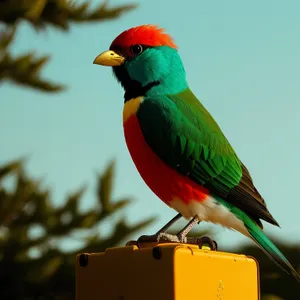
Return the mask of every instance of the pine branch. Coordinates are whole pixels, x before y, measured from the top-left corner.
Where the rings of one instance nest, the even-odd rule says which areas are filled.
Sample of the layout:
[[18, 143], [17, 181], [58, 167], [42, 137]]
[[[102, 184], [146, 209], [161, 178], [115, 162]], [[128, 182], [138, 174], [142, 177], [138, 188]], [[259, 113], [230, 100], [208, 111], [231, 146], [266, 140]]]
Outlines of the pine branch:
[[41, 70], [49, 60], [50, 56], [45, 56], [38, 58], [32, 53], [26, 54], [13, 58], [7, 51], [0, 56], [0, 82], [3, 80], [10, 80], [18, 84], [43, 91], [50, 92], [57, 92], [62, 90], [66, 87], [62, 86], [64, 85], [56, 84], [41, 78], [40, 75]]
[[86, 22], [95, 21], [99, 22], [119, 17], [123, 13], [127, 12], [135, 8], [135, 4], [122, 5], [111, 8], [108, 5], [108, 1], [106, 1], [95, 9], [90, 9], [90, 2], [88, 1], [81, 4], [76, 3], [76, 1], [64, 0], [8, 0], [0, 2], [0, 22], [10, 25], [14, 25], [20, 20], [25, 20], [29, 22], [37, 29], [45, 28], [46, 25], [52, 25], [64, 30], [68, 29], [71, 22]]
[[[155, 220], [150, 218], [131, 225], [122, 219], [116, 221], [112, 221], [117, 213], [131, 203], [130, 199], [125, 198], [118, 200], [112, 199], [114, 168], [111, 162], [105, 172], [98, 175], [98, 184], [96, 194], [98, 198], [95, 207], [86, 212], [80, 212], [79, 203], [85, 190], [82, 188], [69, 195], [62, 207], [55, 207], [50, 199], [51, 191], [40, 188], [40, 182], [28, 178], [19, 161], [15, 161], [0, 167], [0, 289], [4, 299], [8, 296], [30, 296], [41, 293], [48, 296], [54, 291], [64, 295], [70, 293], [72, 294], [74, 289], [72, 277], [74, 273], [75, 254], [88, 251], [101, 251], [120, 243], [127, 237], [147, 226]], [[81, 247], [75, 251], [63, 252], [58, 242], [80, 233], [84, 233], [84, 237], [78, 238], [81, 243]], [[113, 232], [107, 237], [103, 238], [100, 230], [103, 222], [109, 220]], [[6, 188], [2, 183], [7, 177], [13, 175], [16, 182], [15, 187], [11, 189]], [[37, 226], [41, 228], [40, 236], [32, 236], [31, 229]], [[39, 257], [33, 258], [30, 253], [34, 250], [40, 253]]]
[[1, 30], [0, 33], [0, 53], [6, 50], [7, 50], [8, 47], [13, 40], [15, 36], [16, 28], [14, 25], [12, 28], [6, 28], [5, 32], [4, 30]]
[[1, 167], [0, 168], [0, 184], [2, 180], [12, 172], [13, 172], [20, 169], [21, 165], [21, 162], [19, 161], [13, 161]]
[[9, 80], [17, 84], [39, 90], [45, 92], [58, 92], [64, 90], [65, 86], [60, 84], [54, 83], [41, 77], [41, 70], [49, 60], [49, 56], [36, 57], [33, 52], [14, 57], [9, 53], [8, 48], [12, 42], [15, 35], [15, 30], [20, 20], [28, 21], [36, 30], [46, 28], [46, 26], [51, 25], [62, 30], [68, 30], [71, 23], [96, 22], [100, 22], [118, 17], [122, 14], [135, 8], [135, 4], [123, 5], [110, 8], [107, 1], [106, 1], [94, 9], [91, 9], [89, 0], [80, 4], [74, 1], [68, 0], [5, 0], [0, 2], [0, 22], [6, 25], [6, 31], [0, 31], [0, 81]]

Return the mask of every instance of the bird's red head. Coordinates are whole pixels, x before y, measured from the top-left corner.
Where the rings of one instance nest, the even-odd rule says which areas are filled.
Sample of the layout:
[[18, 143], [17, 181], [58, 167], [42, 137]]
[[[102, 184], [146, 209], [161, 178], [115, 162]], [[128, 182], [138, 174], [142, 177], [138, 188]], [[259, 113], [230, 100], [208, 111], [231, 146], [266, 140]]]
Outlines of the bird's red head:
[[115, 38], [110, 47], [110, 50], [116, 50], [121, 49], [123, 54], [127, 56], [131, 56], [131, 47], [135, 45], [141, 45], [150, 47], [161, 46], [168, 46], [172, 48], [177, 49], [177, 47], [170, 35], [165, 33], [164, 29], [158, 27], [154, 25], [143, 25], [134, 27], [121, 33], [120, 35]]
[[151, 93], [156, 95], [160, 94], [175, 94], [182, 91], [188, 87], [183, 63], [177, 50], [177, 46], [169, 35], [162, 29], [153, 25], [143, 25], [132, 28], [123, 32], [113, 40], [109, 50], [103, 52], [96, 57], [93, 63], [99, 65], [112, 67], [114, 75], [124, 88], [125, 92], [125, 100]]

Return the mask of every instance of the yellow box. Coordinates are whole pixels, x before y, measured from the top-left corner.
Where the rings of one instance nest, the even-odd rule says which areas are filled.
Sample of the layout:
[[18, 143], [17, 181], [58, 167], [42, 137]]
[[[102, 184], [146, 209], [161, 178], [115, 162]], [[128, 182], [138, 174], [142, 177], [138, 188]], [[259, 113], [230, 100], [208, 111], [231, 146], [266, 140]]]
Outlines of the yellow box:
[[152, 246], [139, 248], [135, 246], [108, 248], [104, 253], [87, 253], [76, 256], [76, 300], [194, 300], [260, 300], [259, 281], [259, 269], [257, 261], [251, 257], [229, 253], [199, 249], [197, 245], [169, 243], [165, 243]]

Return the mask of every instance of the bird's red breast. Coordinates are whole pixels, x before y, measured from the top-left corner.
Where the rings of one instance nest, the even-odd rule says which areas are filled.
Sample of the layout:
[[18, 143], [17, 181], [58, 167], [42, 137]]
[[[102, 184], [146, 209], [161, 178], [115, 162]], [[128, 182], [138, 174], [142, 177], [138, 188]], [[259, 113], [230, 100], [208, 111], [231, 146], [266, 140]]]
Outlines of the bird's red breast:
[[152, 150], [146, 142], [143, 136], [136, 113], [143, 97], [139, 97], [126, 102], [123, 111], [123, 124], [125, 137], [128, 149], [138, 171], [145, 182], [154, 193], [164, 202], [169, 205], [173, 200], [178, 199], [187, 204], [193, 200], [200, 201], [200, 202], [205, 200], [209, 194], [208, 190], [198, 185], [187, 177], [179, 173], [161, 160]]

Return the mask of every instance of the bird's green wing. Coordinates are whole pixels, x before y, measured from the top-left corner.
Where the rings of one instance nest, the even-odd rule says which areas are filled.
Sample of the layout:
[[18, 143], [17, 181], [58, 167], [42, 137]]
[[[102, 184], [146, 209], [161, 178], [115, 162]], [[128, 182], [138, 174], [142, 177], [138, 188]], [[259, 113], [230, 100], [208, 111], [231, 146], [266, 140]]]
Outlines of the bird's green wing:
[[254, 219], [257, 223], [261, 225], [259, 219], [262, 219], [275, 225], [279, 225], [269, 212], [263, 199], [254, 186], [250, 175], [247, 169], [240, 161], [219, 127], [216, 122], [191, 91], [188, 89], [176, 95], [172, 95], [151, 97], [145, 97], [138, 110], [137, 115], [144, 138], [153, 151], [167, 164], [181, 173], [189, 177], [202, 186], [208, 188], [211, 193], [219, 197], [241, 209]]

